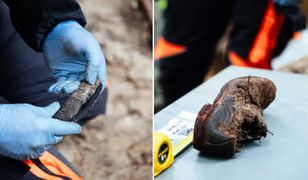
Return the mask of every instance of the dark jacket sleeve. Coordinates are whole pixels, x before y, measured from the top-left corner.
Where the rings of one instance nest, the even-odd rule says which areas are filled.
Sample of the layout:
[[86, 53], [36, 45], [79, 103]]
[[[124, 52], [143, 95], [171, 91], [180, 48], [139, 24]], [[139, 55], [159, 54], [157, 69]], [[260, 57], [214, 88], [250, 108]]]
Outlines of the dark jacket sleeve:
[[294, 5], [288, 5], [282, 6], [278, 4], [276, 4], [276, 10], [279, 12], [284, 14], [287, 18], [291, 20], [292, 24], [292, 27], [294, 32], [302, 30], [306, 28], [307, 17], [306, 16], [302, 11], [300, 7], [300, 4]]
[[66, 20], [75, 20], [83, 26], [86, 24], [86, 20], [78, 3], [74, 0], [4, 0], [10, 9], [10, 13], [12, 21], [15, 27], [27, 44], [31, 46], [34, 50], [41, 51], [42, 49], [42, 43], [44, 39], [51, 30], [60, 22]]

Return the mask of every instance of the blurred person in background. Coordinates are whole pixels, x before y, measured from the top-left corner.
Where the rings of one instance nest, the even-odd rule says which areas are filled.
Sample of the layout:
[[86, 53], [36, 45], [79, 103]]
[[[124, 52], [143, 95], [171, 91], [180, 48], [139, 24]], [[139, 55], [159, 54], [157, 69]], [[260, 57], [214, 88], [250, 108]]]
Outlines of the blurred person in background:
[[165, 106], [171, 103], [185, 94], [203, 82], [205, 74], [208, 72], [214, 55], [217, 42], [221, 38], [230, 22], [232, 27], [226, 54], [225, 58], [228, 64], [244, 67], [249, 67], [267, 69], [271, 69], [271, 59], [282, 52], [289, 40], [294, 36], [295, 32], [305, 28], [306, 22], [305, 16], [299, 10], [300, 0], [217, 0], [213, 1], [209, 0], [165, 0], [167, 6], [164, 12], [164, 17], [165, 23], [161, 37], [159, 38], [155, 48], [155, 65], [157, 65], [159, 70], [159, 75], [158, 80], [161, 87]]
[[[81, 126], [72, 122], [65, 122], [52, 118], [59, 108], [61, 103], [79, 86], [81, 80], [85, 80], [92, 85], [99, 78], [105, 87], [106, 69], [104, 56], [95, 37], [84, 28], [86, 21], [78, 3], [74, 0], [51, 1], [47, 0], [9, 0], [5, 1], [0, 0], [0, 104], [0, 179], [81, 179], [81, 177], [68, 161], [56, 150], [50, 146], [60, 142], [65, 135], [77, 134], [81, 132]], [[106, 88], [93, 107], [84, 120], [105, 112]], [[30, 159], [39, 158], [39, 162], [35, 163]]]

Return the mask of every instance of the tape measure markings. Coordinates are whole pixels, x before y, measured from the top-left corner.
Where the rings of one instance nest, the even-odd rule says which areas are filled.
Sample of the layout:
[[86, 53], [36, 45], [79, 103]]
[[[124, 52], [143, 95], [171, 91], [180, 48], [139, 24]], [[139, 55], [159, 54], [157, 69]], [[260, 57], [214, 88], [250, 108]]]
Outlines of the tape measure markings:
[[191, 144], [193, 139], [193, 132], [191, 132], [187, 137], [173, 147], [173, 154], [174, 158], [176, 156]]
[[185, 111], [181, 111], [177, 116], [173, 118], [162, 128], [158, 131], [167, 135], [171, 140], [175, 140], [180, 141], [186, 138], [193, 130], [195, 119], [197, 115], [197, 114]]
[[[174, 157], [178, 155], [192, 143], [193, 137], [193, 132], [194, 124], [197, 114], [185, 111], [182, 111], [174, 117], [162, 128], [158, 131], [154, 132], [154, 176], [158, 175], [172, 164], [174, 160]], [[170, 140], [180, 141], [174, 145]]]

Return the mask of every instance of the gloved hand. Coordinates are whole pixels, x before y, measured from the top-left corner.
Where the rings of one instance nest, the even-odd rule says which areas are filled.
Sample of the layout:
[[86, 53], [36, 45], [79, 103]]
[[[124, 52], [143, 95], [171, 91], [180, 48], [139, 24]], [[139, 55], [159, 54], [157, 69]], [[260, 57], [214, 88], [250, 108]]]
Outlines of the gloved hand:
[[57, 143], [62, 140], [64, 135], [76, 134], [81, 132], [81, 128], [78, 124], [71, 122], [66, 122], [51, 118], [60, 107], [59, 103], [55, 102], [46, 107], [39, 107], [28, 104], [4, 104], [0, 105], [0, 155], [20, 160], [31, 159], [39, 157], [49, 146]]
[[280, 5], [283, 6], [298, 6], [300, 4], [300, 0], [274, 0], [275, 3]]
[[64, 21], [57, 25], [47, 36], [43, 44], [43, 52], [48, 65], [56, 78], [59, 80], [49, 88], [49, 92], [58, 93], [63, 92], [70, 93], [77, 89], [80, 83], [80, 80], [86, 79], [92, 85], [99, 77], [104, 88], [106, 76], [106, 71], [105, 58], [95, 37], [75, 21]]

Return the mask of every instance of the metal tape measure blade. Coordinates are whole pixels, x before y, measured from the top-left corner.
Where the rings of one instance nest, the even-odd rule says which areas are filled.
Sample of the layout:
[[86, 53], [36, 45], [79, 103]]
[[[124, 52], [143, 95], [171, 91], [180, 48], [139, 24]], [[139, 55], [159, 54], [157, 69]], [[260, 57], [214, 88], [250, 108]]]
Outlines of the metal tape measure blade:
[[173, 155], [174, 157], [178, 155], [180, 153], [185, 149], [191, 145], [192, 144], [193, 136], [193, 132], [191, 132], [188, 136], [181, 141], [173, 147]]

